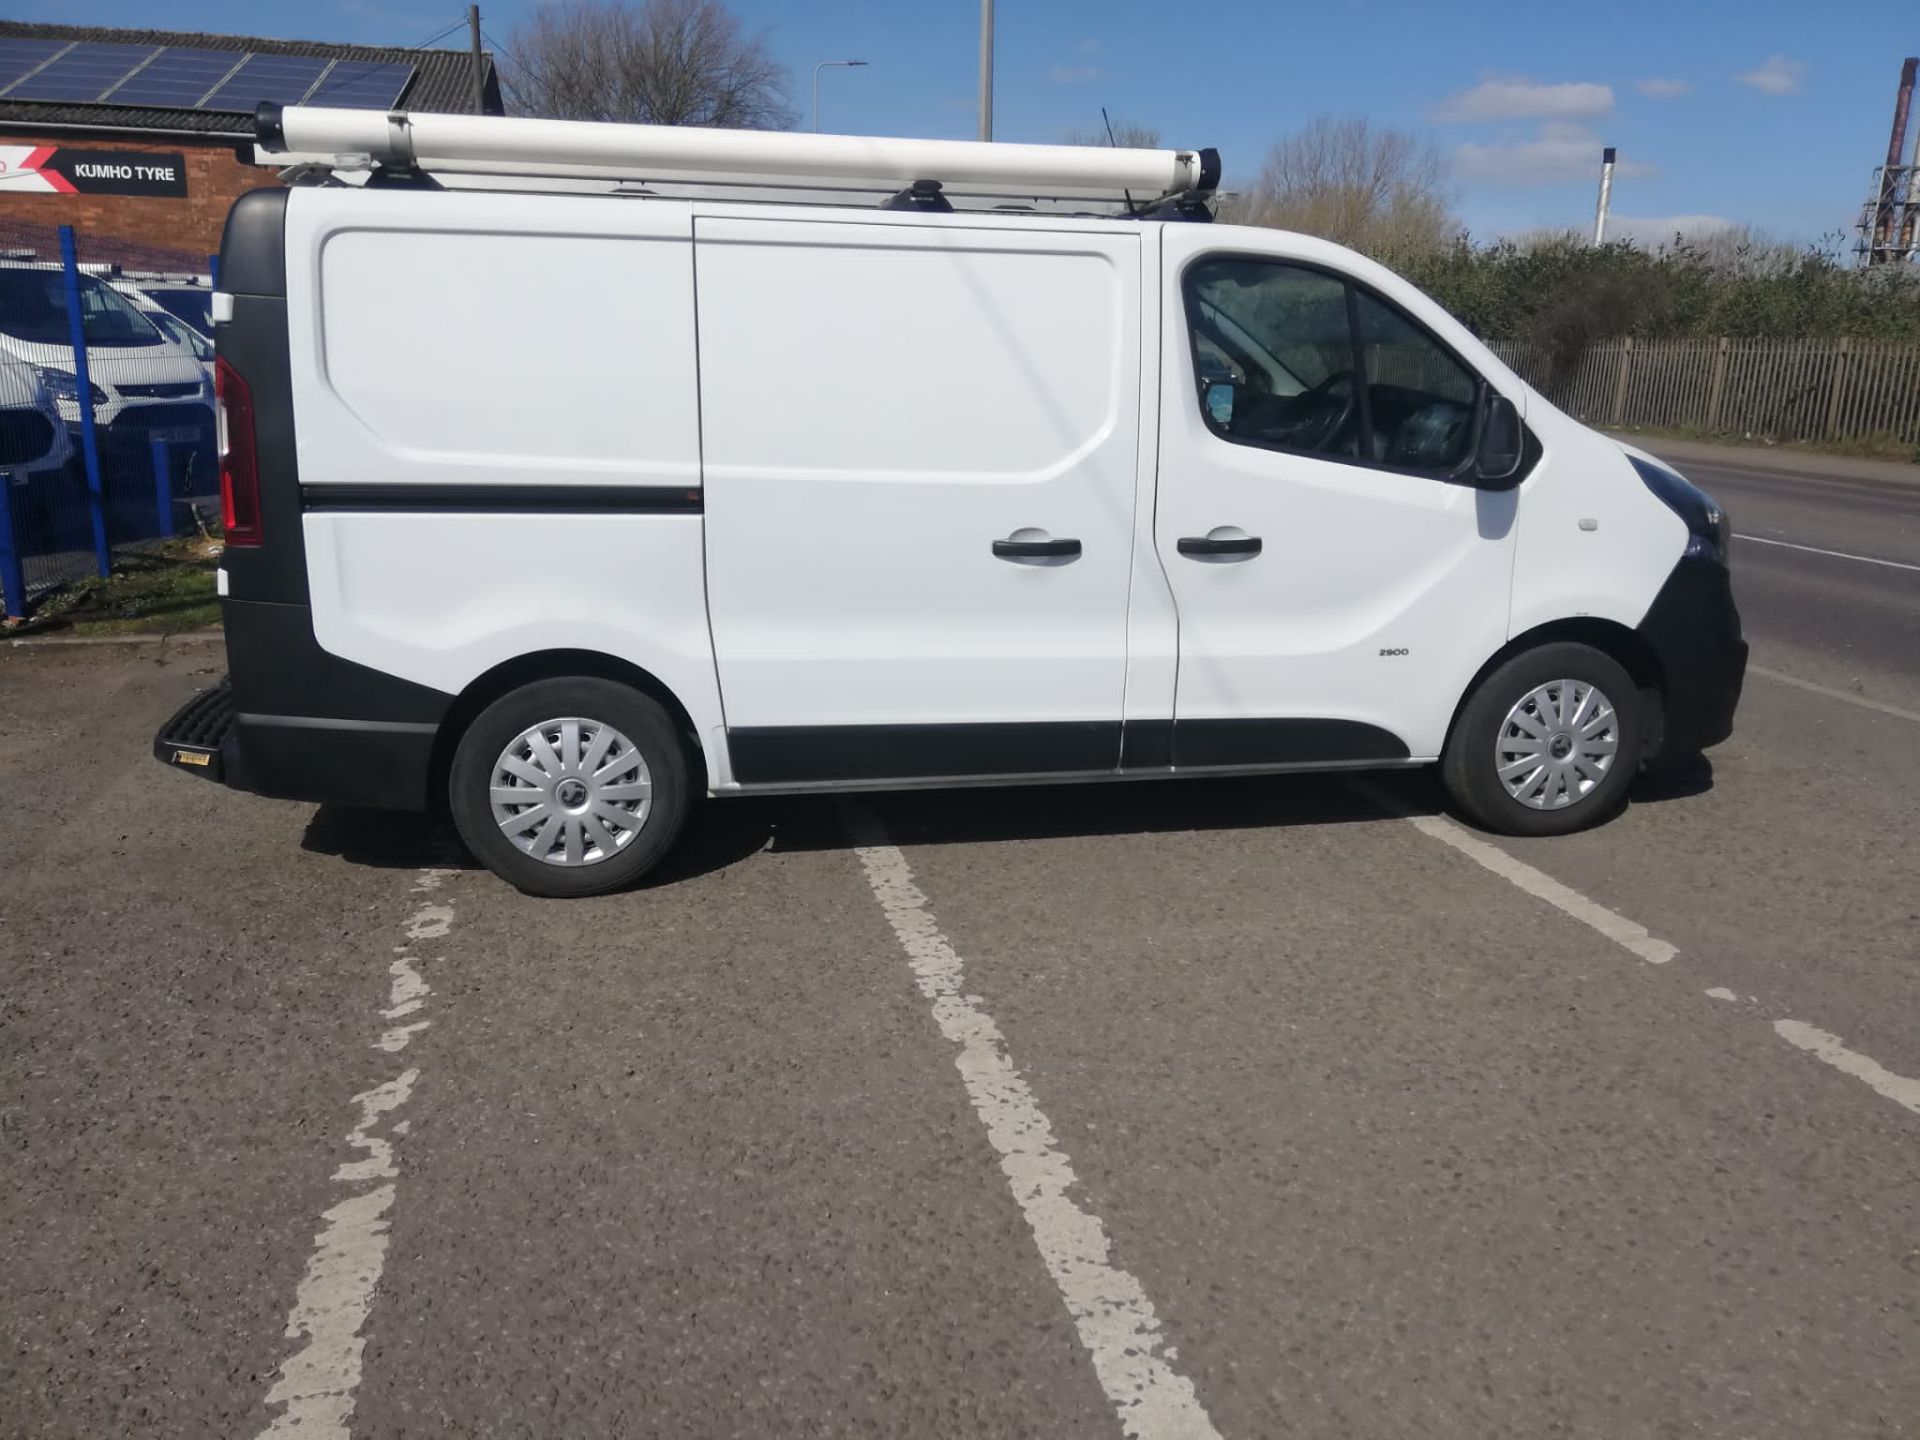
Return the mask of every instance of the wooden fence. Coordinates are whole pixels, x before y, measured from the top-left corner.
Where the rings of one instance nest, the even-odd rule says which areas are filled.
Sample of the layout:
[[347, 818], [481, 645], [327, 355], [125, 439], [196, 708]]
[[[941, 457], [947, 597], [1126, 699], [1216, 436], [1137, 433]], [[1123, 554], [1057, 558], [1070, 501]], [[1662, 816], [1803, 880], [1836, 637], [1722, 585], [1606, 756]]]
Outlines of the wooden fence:
[[1636, 341], [1630, 338], [1596, 344], [1557, 376], [1544, 355], [1524, 342], [1494, 342], [1491, 347], [1510, 366], [1563, 409], [1587, 423], [1610, 426], [1696, 430], [1785, 441], [1880, 437], [1920, 447], [1920, 343], [1849, 340], [1694, 340]]

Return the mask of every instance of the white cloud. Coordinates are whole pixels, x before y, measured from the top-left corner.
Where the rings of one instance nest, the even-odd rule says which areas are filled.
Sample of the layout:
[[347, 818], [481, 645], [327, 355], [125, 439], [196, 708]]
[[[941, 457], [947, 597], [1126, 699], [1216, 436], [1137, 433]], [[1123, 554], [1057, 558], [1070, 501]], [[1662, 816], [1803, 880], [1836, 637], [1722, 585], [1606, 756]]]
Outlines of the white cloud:
[[1774, 55], [1754, 69], [1737, 76], [1739, 82], [1770, 95], [1784, 95], [1800, 90], [1806, 69], [1805, 63], [1782, 55]]
[[1434, 111], [1434, 120], [1455, 123], [1511, 119], [1586, 118], [1609, 114], [1615, 102], [1611, 86], [1592, 83], [1536, 83], [1523, 77], [1498, 77], [1489, 79], [1442, 102]]
[[1688, 240], [1696, 240], [1741, 228], [1737, 222], [1720, 216], [1708, 214], [1684, 214], [1654, 217], [1636, 217], [1611, 214], [1608, 221], [1607, 237], [1611, 240], [1631, 240], [1647, 249], [1672, 244], [1676, 236]]
[[1065, 85], [1082, 84], [1106, 78], [1108, 73], [1099, 66], [1091, 64], [1077, 65], [1066, 65], [1054, 64], [1048, 68], [1047, 77], [1052, 83]]
[[[1510, 187], [1528, 187], [1589, 178], [1597, 180], [1602, 159], [1603, 141], [1584, 126], [1562, 122], [1545, 124], [1532, 140], [1460, 145], [1452, 153], [1454, 171], [1463, 179]], [[1616, 163], [1615, 179], [1645, 177], [1657, 173], [1656, 167], [1624, 158]]]
[[1689, 94], [1693, 87], [1691, 82], [1683, 79], [1653, 77], [1637, 82], [1635, 88], [1642, 94], [1651, 98], [1662, 99], [1677, 98]]

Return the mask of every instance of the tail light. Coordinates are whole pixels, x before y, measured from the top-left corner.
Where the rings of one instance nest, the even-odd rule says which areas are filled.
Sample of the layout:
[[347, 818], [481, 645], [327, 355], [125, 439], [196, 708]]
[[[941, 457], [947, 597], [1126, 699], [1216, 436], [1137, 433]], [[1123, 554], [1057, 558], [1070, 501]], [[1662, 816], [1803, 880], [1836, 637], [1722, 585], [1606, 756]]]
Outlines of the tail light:
[[253, 411], [249, 387], [224, 357], [215, 359], [216, 419], [225, 541], [228, 546], [260, 546], [263, 538]]

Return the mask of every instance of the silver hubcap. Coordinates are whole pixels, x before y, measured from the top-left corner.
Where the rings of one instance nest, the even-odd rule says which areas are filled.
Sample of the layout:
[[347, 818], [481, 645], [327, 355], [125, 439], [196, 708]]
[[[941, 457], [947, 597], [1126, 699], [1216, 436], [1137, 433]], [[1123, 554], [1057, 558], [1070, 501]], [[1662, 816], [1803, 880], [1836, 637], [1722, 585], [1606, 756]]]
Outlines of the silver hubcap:
[[491, 810], [504, 835], [520, 850], [550, 865], [583, 866], [606, 860], [627, 846], [643, 829], [651, 806], [651, 777], [641, 753], [624, 734], [600, 722], [579, 716], [546, 721], [527, 729], [507, 745], [495, 763], [490, 784]]
[[1536, 687], [1511, 708], [1500, 729], [1494, 750], [1499, 779], [1513, 798], [1532, 808], [1543, 810], [1564, 808], [1580, 802], [1600, 784], [1617, 759], [1619, 747], [1618, 717], [1608, 698], [1592, 684], [1564, 678]]

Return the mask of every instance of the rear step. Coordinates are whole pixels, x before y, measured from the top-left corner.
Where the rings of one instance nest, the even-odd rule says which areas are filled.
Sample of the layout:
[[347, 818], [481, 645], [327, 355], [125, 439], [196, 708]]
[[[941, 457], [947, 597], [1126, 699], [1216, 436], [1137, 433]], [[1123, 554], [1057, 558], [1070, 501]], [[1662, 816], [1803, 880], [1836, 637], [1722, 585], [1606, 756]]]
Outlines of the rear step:
[[171, 717], [154, 737], [154, 757], [169, 765], [185, 768], [197, 775], [216, 781], [225, 780], [224, 748], [233, 731], [233, 704], [231, 686], [224, 678], [218, 685], [196, 695]]

